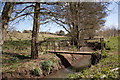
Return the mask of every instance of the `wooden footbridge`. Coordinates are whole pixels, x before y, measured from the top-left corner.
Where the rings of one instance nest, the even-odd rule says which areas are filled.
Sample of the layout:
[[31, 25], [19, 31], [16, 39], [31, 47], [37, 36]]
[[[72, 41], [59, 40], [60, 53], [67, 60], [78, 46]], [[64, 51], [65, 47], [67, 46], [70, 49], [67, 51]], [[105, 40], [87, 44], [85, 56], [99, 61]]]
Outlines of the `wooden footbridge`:
[[[84, 50], [84, 51], [77, 48], [76, 49], [76, 44], [75, 46], [74, 42], [72, 42], [69, 40], [59, 40], [57, 41], [53, 40], [49, 40], [45, 42], [47, 43], [43, 45], [46, 47], [44, 47], [45, 51], [51, 53], [55, 53], [56, 54], [57, 53], [62, 54], [60, 53], [64, 54], [62, 53], [67, 54], [72, 54], [87, 55], [93, 55], [91, 54], [95, 51], [91, 49], [92, 50], [86, 50], [88, 51]], [[82, 42], [81, 47], [91, 47], [89, 46], [95, 47], [95, 45], [89, 44], [88, 40], [101, 40], [99, 41], [100, 43], [101, 44], [97, 44], [102, 48], [100, 48], [101, 52], [104, 48], [104, 38], [94, 38], [92, 39], [84, 39], [85, 43], [83, 43]]]
[[47, 50], [47, 52], [52, 53], [60, 53], [71, 54], [75, 54], [88, 55], [92, 55], [93, 52], [86, 52], [74, 51], [76, 52], [70, 51], [62, 51], [56, 50], [58, 51], [51, 50]]

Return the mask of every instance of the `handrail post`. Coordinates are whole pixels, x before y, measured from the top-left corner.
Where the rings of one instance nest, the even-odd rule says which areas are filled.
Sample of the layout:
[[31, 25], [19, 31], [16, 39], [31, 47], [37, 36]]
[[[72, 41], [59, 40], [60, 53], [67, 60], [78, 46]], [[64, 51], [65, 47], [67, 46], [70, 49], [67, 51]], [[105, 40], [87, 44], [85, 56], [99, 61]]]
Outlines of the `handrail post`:
[[104, 48], [104, 38], [100, 38], [101, 48], [101, 54], [103, 52]]
[[69, 41], [66, 40], [66, 44], [67, 46], [65, 47], [68, 47], [68, 52], [69, 50]]
[[46, 49], [47, 51], [48, 49], [48, 42], [47, 40]]
[[55, 41], [54, 42], [54, 52], [56, 52]]
[[73, 42], [73, 54], [74, 52], [74, 40]]
[[60, 49], [60, 40], [59, 42], [59, 51]]

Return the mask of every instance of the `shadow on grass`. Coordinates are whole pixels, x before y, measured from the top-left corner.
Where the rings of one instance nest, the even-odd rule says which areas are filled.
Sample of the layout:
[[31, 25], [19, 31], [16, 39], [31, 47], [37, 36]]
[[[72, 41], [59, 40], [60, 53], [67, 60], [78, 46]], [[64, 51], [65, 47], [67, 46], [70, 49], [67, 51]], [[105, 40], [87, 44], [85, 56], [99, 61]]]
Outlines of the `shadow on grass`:
[[21, 55], [17, 53], [9, 53], [5, 52], [2, 54], [8, 55], [12, 57], [17, 57], [19, 59], [23, 59], [21, 60], [26, 59], [30, 59], [32, 57], [27, 56], [23, 55], [25, 54]]

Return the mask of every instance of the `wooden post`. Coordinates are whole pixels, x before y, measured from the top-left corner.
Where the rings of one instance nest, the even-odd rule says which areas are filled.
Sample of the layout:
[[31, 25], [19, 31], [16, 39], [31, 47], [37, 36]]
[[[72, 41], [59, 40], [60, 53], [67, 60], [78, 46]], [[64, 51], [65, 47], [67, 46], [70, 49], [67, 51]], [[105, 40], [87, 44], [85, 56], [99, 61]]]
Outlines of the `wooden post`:
[[74, 52], [74, 40], [73, 42], [73, 54]]
[[59, 51], [60, 49], [60, 41], [59, 43]]
[[55, 40], [54, 43], [54, 52], [56, 52]]
[[69, 41], [66, 41], [66, 45], [68, 46], [66, 46], [68, 49], [69, 52]]
[[104, 38], [100, 38], [101, 48], [101, 54], [104, 49]]
[[47, 43], [47, 48], [49, 51], [49, 40]]
[[46, 41], [46, 51], [48, 48], [48, 41]]

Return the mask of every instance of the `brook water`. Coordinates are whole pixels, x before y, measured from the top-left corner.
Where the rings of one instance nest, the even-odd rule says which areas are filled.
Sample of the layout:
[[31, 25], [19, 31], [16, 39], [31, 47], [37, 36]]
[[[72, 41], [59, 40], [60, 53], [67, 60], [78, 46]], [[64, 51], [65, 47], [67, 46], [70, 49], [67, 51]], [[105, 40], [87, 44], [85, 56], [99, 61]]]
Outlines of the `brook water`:
[[68, 78], [68, 75], [72, 73], [78, 73], [87, 67], [91, 65], [91, 56], [89, 55], [85, 55], [87, 56], [84, 56], [80, 59], [75, 61], [73, 65], [69, 67], [55, 72], [51, 74], [44, 78]]

